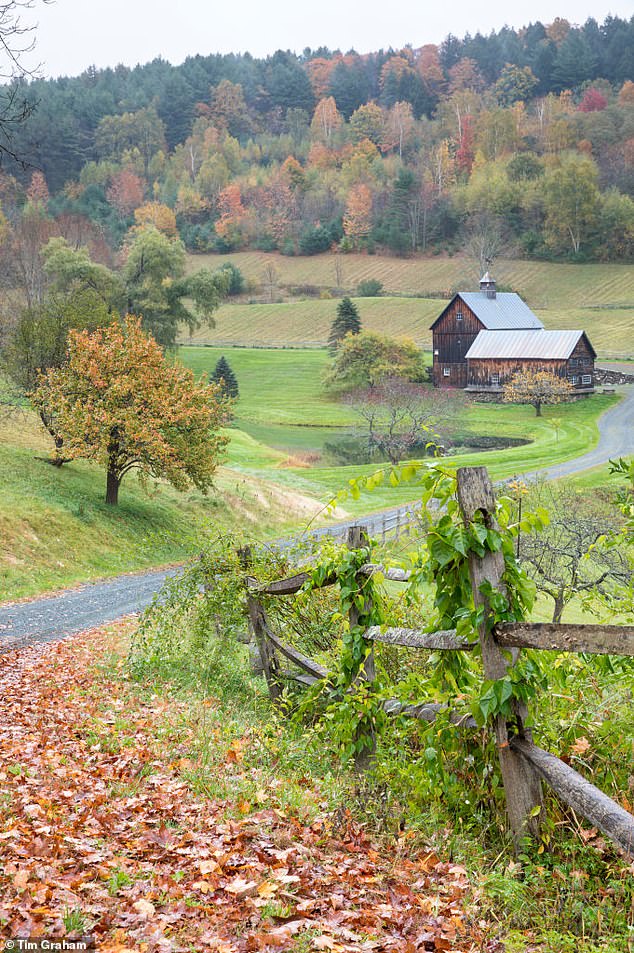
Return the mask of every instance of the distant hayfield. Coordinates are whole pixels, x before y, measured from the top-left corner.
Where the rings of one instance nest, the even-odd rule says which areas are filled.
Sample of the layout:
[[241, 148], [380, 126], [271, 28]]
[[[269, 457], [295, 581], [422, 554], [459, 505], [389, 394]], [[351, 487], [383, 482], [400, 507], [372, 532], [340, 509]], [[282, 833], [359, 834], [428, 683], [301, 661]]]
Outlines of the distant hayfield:
[[[492, 268], [498, 284], [510, 287], [524, 298], [533, 309], [569, 309], [614, 306], [634, 308], [634, 269], [632, 265], [608, 264], [569, 264], [499, 259]], [[341, 287], [354, 292], [360, 281], [372, 278], [380, 280], [388, 294], [418, 294], [424, 296], [450, 295], [455, 290], [476, 290], [479, 276], [474, 261], [460, 256], [402, 259], [392, 257], [354, 254], [341, 254]], [[336, 286], [335, 256], [331, 253], [308, 257], [289, 257], [263, 252], [242, 252], [228, 255], [190, 255], [191, 268], [207, 265], [214, 268], [226, 261], [234, 262], [247, 278], [262, 283], [265, 266], [273, 263], [283, 286], [313, 285], [327, 290]]]
[[[261, 347], [322, 347], [327, 343], [330, 326], [336, 313], [337, 300], [312, 299], [278, 304], [224, 304], [215, 315], [216, 325], [214, 329], [203, 327], [192, 335], [185, 331], [181, 336], [181, 343]], [[563, 329], [580, 328], [587, 332], [600, 357], [634, 357], [634, 308], [579, 308], [536, 310], [546, 327]], [[431, 349], [430, 325], [443, 308], [444, 302], [440, 299], [383, 297], [377, 298], [354, 299], [358, 307], [364, 328], [392, 335], [412, 338], [421, 347]]]

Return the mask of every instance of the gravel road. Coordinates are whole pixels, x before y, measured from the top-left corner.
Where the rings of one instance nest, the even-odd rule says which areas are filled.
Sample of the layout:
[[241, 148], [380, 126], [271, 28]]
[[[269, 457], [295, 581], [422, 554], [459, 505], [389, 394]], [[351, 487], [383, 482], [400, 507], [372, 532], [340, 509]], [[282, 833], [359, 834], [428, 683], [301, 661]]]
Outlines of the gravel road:
[[596, 446], [584, 455], [537, 471], [533, 471], [522, 475], [523, 479], [533, 479], [538, 476], [555, 479], [560, 477], [569, 476], [606, 463], [611, 459], [634, 454], [634, 385], [629, 385], [621, 390], [625, 396], [621, 401], [603, 414], [599, 421], [600, 438]]
[[[127, 615], [139, 613], [147, 606], [169, 576], [178, 573], [178, 569], [124, 575], [104, 581], [82, 585], [72, 589], [28, 601], [0, 606], [0, 654], [34, 642], [49, 641], [112, 622]], [[371, 535], [379, 535], [384, 529], [391, 530], [413, 507], [399, 507], [362, 517]], [[344, 536], [349, 526], [360, 522], [359, 518], [312, 530], [306, 535], [320, 537], [325, 535]], [[282, 546], [295, 542], [295, 539], [279, 541]]]
[[[37, 641], [48, 641], [111, 622], [124, 616], [140, 612], [148, 605], [167, 577], [179, 570], [172, 569], [139, 574], [131, 574], [84, 586], [27, 602], [0, 606], [0, 653]], [[615, 457], [634, 454], [634, 386], [629, 386], [622, 401], [604, 414], [599, 421], [600, 438], [596, 448], [578, 458], [540, 470], [522, 474], [523, 479], [532, 479], [539, 475], [554, 478], [571, 475], [602, 464]], [[399, 507], [362, 517], [372, 535], [379, 535], [384, 528], [390, 529], [396, 524], [398, 515], [408, 508]], [[313, 535], [344, 535], [349, 525], [359, 522], [359, 518], [313, 531]]]

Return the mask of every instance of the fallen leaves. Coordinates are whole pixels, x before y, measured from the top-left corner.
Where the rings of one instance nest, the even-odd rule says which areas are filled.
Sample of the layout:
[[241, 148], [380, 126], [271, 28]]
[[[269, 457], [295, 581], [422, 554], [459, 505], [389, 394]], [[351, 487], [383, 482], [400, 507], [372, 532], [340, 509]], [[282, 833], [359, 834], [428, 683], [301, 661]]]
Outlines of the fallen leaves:
[[[63, 936], [92, 931], [101, 953], [176, 953], [191, 949], [224, 953], [300, 949], [344, 953], [416, 953], [445, 950], [472, 951], [488, 948], [476, 915], [468, 909], [469, 885], [466, 871], [431, 852], [413, 852], [372, 842], [350, 815], [338, 838], [327, 813], [308, 824], [276, 808], [274, 795], [261, 788], [250, 802], [225, 803], [194, 796], [182, 775], [197, 767], [182, 737], [176, 754], [168, 739], [172, 725], [179, 725], [187, 740], [187, 708], [181, 701], [140, 691], [117, 666], [103, 667], [101, 657], [117, 646], [111, 635], [101, 630], [54, 644], [35, 646], [4, 656], [0, 685], [0, 936]], [[244, 739], [234, 740], [225, 757], [233, 772], [243, 770]]]

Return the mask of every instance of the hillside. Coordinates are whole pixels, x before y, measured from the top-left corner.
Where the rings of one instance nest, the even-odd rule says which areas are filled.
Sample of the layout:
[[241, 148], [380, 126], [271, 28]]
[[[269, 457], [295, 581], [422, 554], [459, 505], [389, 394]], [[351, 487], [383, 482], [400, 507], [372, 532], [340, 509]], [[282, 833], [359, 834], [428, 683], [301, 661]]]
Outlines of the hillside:
[[[316, 515], [322, 507], [312, 498], [292, 488], [286, 490], [252, 476], [227, 469], [219, 470], [213, 489], [206, 498], [196, 490], [181, 494], [164, 484], [151, 496], [143, 492], [132, 474], [123, 483], [119, 507], [115, 510], [104, 503], [104, 475], [99, 468], [79, 460], [58, 470], [39, 458], [50, 455], [50, 448], [33, 416], [25, 414], [13, 423], [0, 426], [0, 602], [105, 576], [182, 561], [196, 552], [205, 536], [238, 528], [260, 539], [286, 532]], [[280, 455], [261, 446], [244, 434], [235, 434], [232, 443], [233, 458], [264, 467], [278, 461]]]
[[[306, 285], [323, 292], [333, 288], [335, 277], [332, 254], [303, 258], [244, 251], [226, 256], [190, 256], [189, 268], [199, 268], [201, 261], [213, 268], [230, 261], [252, 282], [260, 282], [267, 266], [273, 266], [279, 278], [275, 294], [284, 300], [295, 295], [295, 299], [273, 304], [263, 302], [261, 293], [253, 303], [224, 303], [215, 316], [216, 326], [181, 335], [181, 343], [286, 347], [325, 346], [337, 303], [315, 297], [301, 299], [298, 295]], [[494, 264], [499, 286], [518, 292], [538, 314], [547, 328], [579, 328], [586, 330], [601, 357], [634, 357], [634, 267], [607, 263], [578, 265], [501, 259]], [[382, 281], [386, 297], [357, 299], [364, 328], [412, 338], [422, 347], [431, 348], [430, 326], [452, 291], [476, 286], [477, 278], [473, 261], [460, 257], [397, 259], [391, 257], [349, 254], [342, 258], [343, 287], [353, 293], [360, 282], [372, 278]]]

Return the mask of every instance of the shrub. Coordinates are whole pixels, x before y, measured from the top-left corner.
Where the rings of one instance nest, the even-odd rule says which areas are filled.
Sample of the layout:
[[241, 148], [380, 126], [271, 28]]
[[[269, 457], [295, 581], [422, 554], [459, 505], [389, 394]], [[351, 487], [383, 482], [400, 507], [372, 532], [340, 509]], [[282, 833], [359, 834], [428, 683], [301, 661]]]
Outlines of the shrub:
[[367, 279], [360, 282], [357, 288], [357, 297], [374, 297], [381, 296], [384, 289], [382, 282], [376, 279]]

